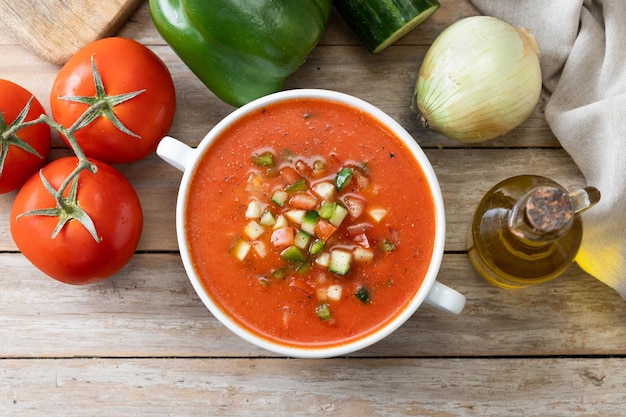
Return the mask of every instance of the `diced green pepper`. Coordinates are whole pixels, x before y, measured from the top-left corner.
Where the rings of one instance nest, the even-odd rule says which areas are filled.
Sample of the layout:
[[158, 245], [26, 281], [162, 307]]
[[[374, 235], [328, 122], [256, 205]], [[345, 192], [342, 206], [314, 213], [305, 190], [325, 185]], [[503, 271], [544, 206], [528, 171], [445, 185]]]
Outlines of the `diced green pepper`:
[[386, 239], [382, 241], [379, 246], [380, 250], [384, 252], [390, 252], [395, 250], [396, 248], [393, 242], [392, 242], [388, 239]]
[[324, 241], [320, 239], [315, 239], [311, 244], [309, 248], [309, 254], [314, 255], [316, 255], [320, 253], [324, 250], [325, 246], [325, 242]]
[[309, 188], [308, 187], [304, 178], [300, 178], [300, 179], [296, 181], [296, 182], [285, 187], [284, 191], [291, 193], [301, 191], [305, 191]]
[[274, 156], [271, 152], [267, 151], [260, 154], [256, 154], [252, 156], [252, 160], [254, 164], [258, 166], [269, 167], [274, 165]]
[[286, 278], [286, 272], [285, 268], [278, 268], [274, 270], [271, 273], [272, 278], [281, 280]]
[[350, 182], [354, 173], [352, 169], [347, 167], [343, 167], [337, 174], [335, 178], [335, 185], [338, 191], [342, 191]]
[[322, 303], [316, 307], [316, 312], [318, 316], [321, 320], [326, 321], [330, 320], [332, 317], [330, 306], [329, 307], [328, 303]]

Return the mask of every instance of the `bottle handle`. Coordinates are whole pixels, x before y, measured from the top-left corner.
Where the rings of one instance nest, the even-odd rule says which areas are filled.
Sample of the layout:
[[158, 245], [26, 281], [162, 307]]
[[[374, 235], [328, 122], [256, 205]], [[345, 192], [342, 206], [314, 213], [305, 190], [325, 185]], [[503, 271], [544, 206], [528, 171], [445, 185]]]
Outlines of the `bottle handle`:
[[425, 300], [427, 303], [448, 312], [459, 315], [464, 308], [466, 300], [465, 296], [459, 292], [437, 281], [435, 281], [428, 294]]
[[600, 191], [596, 188], [592, 186], [586, 186], [569, 194], [574, 212], [575, 213], [581, 213], [592, 207], [599, 202], [601, 195]]

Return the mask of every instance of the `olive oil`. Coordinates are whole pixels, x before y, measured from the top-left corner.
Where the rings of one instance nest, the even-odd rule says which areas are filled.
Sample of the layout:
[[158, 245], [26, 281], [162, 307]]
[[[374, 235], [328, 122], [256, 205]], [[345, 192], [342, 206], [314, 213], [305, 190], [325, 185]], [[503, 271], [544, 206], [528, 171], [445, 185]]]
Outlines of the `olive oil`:
[[487, 192], [477, 207], [468, 235], [468, 254], [470, 261], [481, 276], [494, 285], [509, 289], [515, 289], [546, 282], [559, 276], [573, 263], [582, 241], [583, 227], [580, 213], [597, 203], [600, 197], [599, 191], [593, 187], [586, 187], [570, 194], [557, 183], [547, 178], [533, 175], [523, 175], [510, 178], [499, 183]]

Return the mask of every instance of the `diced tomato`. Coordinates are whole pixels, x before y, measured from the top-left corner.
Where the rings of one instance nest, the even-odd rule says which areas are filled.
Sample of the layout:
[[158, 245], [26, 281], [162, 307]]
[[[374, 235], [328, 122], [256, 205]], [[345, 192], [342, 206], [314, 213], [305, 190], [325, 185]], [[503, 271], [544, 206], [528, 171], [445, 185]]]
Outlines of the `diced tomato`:
[[361, 234], [356, 235], [353, 239], [355, 243], [364, 248], [369, 248], [370, 246], [369, 240], [366, 234], [365, 233], [361, 233]]
[[295, 169], [303, 176], [307, 177], [311, 176], [313, 171], [312, 169], [305, 161], [301, 160], [297, 160], [294, 165], [295, 165]]
[[400, 230], [390, 227], [388, 227], [390, 240], [392, 241], [395, 246], [399, 245], [401, 241], [401, 235]]
[[301, 292], [306, 296], [310, 296], [314, 293], [314, 289], [305, 282], [302, 280], [297, 278], [293, 278], [290, 283], [290, 286], [295, 289]]
[[351, 225], [347, 227], [347, 230], [350, 235], [354, 235], [363, 234], [373, 226], [369, 223], [359, 223], [357, 224]]
[[286, 166], [288, 167], [281, 168], [280, 171], [280, 175], [287, 184], [292, 184], [296, 182], [303, 177], [300, 174], [296, 169], [291, 166]]
[[278, 247], [285, 247], [290, 246], [294, 244], [294, 229], [291, 227], [282, 227], [284, 228], [277, 229], [273, 231], [270, 240], [273, 246]]
[[366, 207], [366, 201], [362, 198], [352, 195], [346, 195], [343, 199], [344, 204], [350, 215], [354, 219], [359, 218], [364, 211]]
[[289, 203], [290, 206], [295, 208], [309, 210], [315, 209], [319, 203], [318, 199], [314, 196], [307, 193], [301, 192], [295, 194], [290, 198]]
[[315, 227], [315, 235], [319, 238], [325, 241], [336, 231], [336, 227], [321, 218], [317, 223]]

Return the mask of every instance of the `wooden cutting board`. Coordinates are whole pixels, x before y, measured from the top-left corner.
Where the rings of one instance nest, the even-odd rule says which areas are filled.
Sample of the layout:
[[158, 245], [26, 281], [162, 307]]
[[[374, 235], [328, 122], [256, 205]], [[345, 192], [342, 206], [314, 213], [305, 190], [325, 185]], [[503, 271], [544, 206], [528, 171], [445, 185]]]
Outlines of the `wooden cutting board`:
[[84, 46], [103, 37], [113, 35], [143, 0], [0, 0], [0, 23], [4, 29], [13, 34], [17, 41], [48, 61], [59, 65], [64, 63], [76, 52]]

